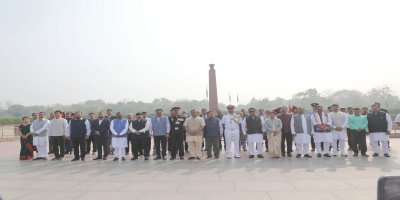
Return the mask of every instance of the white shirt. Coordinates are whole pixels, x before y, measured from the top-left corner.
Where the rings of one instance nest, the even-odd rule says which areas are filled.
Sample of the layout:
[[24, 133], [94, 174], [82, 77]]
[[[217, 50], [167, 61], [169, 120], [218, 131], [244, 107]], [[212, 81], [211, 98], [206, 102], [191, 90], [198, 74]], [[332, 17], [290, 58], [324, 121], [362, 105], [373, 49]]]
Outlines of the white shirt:
[[[241, 124], [243, 135], [246, 135], [247, 129], [246, 121], [245, 118], [244, 118]], [[262, 128], [262, 132], [265, 132], [264, 127], [264, 122], [260, 116], [261, 120], [260, 121]], [[248, 116], [251, 117], [253, 116]], [[254, 120], [254, 117], [253, 118]]]
[[[85, 124], [87, 131], [86, 136], [90, 136], [91, 131], [90, 122], [87, 120], [86, 119]], [[67, 136], [69, 137], [71, 132], [71, 121], [73, 120], [77, 120], [75, 119], [71, 119], [68, 126], [68, 131], [66, 135]], [[82, 116], [79, 120], [83, 120]]]
[[[145, 127], [142, 129], [138, 131], [141, 132], [145, 132], [149, 130], [150, 126], [150, 122], [148, 121], [147, 120]], [[134, 133], [138, 130], [133, 129], [133, 125], [132, 127], [133, 122], [133, 120], [129, 127], [129, 130], [133, 133]], [[140, 122], [142, 120], [144, 120], [142, 119], [140, 120], [138, 121]]]
[[[69, 129], [69, 127], [68, 122], [65, 118], [63, 124], [64, 122], [64, 135], [66, 135]], [[48, 136], [51, 136], [51, 125], [52, 125], [50, 120], [50, 124], [48, 126]]]
[[[242, 121], [239, 116], [235, 114], [231, 115], [232, 114], [226, 114], [228, 115], [224, 115], [222, 119], [222, 124], [225, 125], [225, 130], [230, 130], [239, 129], [241, 121]], [[233, 120], [233, 119], [237, 121], [240, 124], [238, 124], [234, 121]]]
[[396, 117], [395, 122], [400, 122], [400, 115], [399, 113]]

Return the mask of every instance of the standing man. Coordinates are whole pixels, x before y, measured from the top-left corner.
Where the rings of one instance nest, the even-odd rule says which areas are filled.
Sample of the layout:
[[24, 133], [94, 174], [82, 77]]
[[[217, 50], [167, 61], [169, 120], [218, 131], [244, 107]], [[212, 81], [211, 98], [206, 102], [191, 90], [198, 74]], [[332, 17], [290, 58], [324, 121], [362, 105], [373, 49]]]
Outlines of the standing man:
[[[109, 149], [108, 151], [109, 145], [108, 146], [110, 127], [111, 121], [105, 118], [105, 116], [104, 112], [99, 112], [98, 115], [98, 119], [96, 119], [92, 122], [91, 127], [91, 133], [94, 134], [95, 143], [97, 148], [98, 156], [94, 159], [92, 160], [102, 160], [100, 159], [107, 160], [108, 155], [109, 151]], [[104, 155], [102, 155], [103, 153], [103, 148], [104, 150]]]
[[[271, 111], [270, 109], [266, 109], [265, 112], [265, 114], [262, 118], [263, 122], [265, 123], [266, 120], [270, 119], [269, 114], [270, 116]], [[268, 139], [266, 135], [264, 138], [265, 142], [266, 152], [268, 152]]]
[[51, 159], [54, 160], [62, 160], [64, 157], [65, 149], [64, 144], [65, 146], [64, 138], [66, 137], [68, 130], [68, 123], [66, 119], [61, 118], [61, 112], [62, 111], [58, 110], [54, 112], [55, 118], [51, 120], [49, 125], [48, 128], [48, 134], [52, 142], [55, 158]]
[[33, 122], [30, 128], [30, 132], [32, 133], [33, 137], [33, 146], [37, 146], [36, 147], [38, 151], [38, 157], [32, 160], [47, 160], [48, 153], [47, 152], [47, 148], [48, 138], [47, 134], [48, 130], [47, 130], [50, 123], [49, 120], [45, 119], [45, 115], [44, 111], [39, 113], [39, 118], [33, 121]]
[[303, 155], [304, 153], [304, 157], [311, 158], [313, 157], [309, 155], [309, 145], [311, 142], [311, 136], [314, 134], [310, 116], [304, 114], [305, 111], [303, 107], [299, 107], [298, 110], [298, 115], [296, 115], [292, 116], [291, 123], [290, 122], [292, 135], [295, 137], [295, 142], [297, 150], [297, 153], [296, 158], [300, 158], [302, 153]]
[[381, 141], [382, 146], [382, 150], [384, 154], [385, 157], [390, 157], [389, 152], [388, 144], [389, 138], [390, 133], [392, 129], [392, 121], [388, 113], [382, 112], [379, 107], [375, 104], [370, 108], [372, 108], [372, 112], [367, 115], [368, 124], [367, 133], [370, 137], [370, 141], [374, 152], [373, 157], [375, 157], [379, 156], [379, 150], [378, 141]]
[[[89, 154], [90, 156], [91, 144], [92, 142], [93, 144], [93, 151], [92, 155], [94, 155], [96, 151], [96, 147], [94, 138], [94, 134], [92, 134], [88, 137], [90, 138], [86, 140], [86, 154]], [[90, 125], [91, 125], [94, 120], [95, 116], [95, 114], [93, 113], [89, 113], [89, 119], [86, 119], [89, 121]]]
[[118, 161], [120, 157], [122, 157], [122, 161], [125, 161], [125, 149], [127, 146], [127, 136], [128, 124], [129, 126], [128, 120], [124, 119], [123, 120], [123, 115], [121, 112], [117, 112], [116, 115], [117, 119], [112, 120], [111, 123], [110, 127], [112, 134], [112, 145], [115, 150], [115, 157], [112, 161]]
[[285, 139], [286, 141], [287, 148], [286, 150], [288, 157], [292, 157], [292, 153], [291, 155], [292, 149], [292, 140], [293, 136], [292, 135], [290, 126], [291, 122], [292, 116], [291, 114], [287, 113], [287, 108], [286, 106], [282, 106], [281, 109], [281, 113], [277, 115], [277, 119], [278, 118], [281, 120], [282, 124], [282, 131], [281, 150], [282, 156], [285, 157]]
[[366, 116], [368, 113], [368, 108], [366, 107], [362, 107], [362, 115]]
[[148, 144], [148, 148], [149, 146], [150, 150], [153, 149], [153, 155], [157, 155], [155, 153], [155, 146], [154, 144], [152, 149], [152, 135], [150, 135], [151, 120], [152, 119], [147, 117], [148, 113], [145, 111], [143, 111], [142, 114], [142, 119], [146, 119], [149, 124], [149, 140], [147, 140]]
[[[128, 134], [127, 139], [127, 147], [125, 149], [125, 154], [128, 155], [129, 155], [129, 147], [131, 143], [131, 147], [132, 155], [134, 155], [133, 146], [133, 135], [131, 131], [129, 129], [130, 126], [133, 121], [133, 115], [132, 113], [128, 113], [127, 116], [128, 123], [128, 127], [127, 134]], [[141, 149], [140, 147], [139, 149]]]
[[[53, 148], [52, 141], [50, 137], [48, 138], [49, 142], [49, 153], [47, 154], [53, 154], [54, 153]], [[55, 117], [55, 116], [53, 112], [50, 113], [50, 118], [48, 119], [50, 123]]]
[[137, 120], [132, 121], [132, 122], [129, 127], [129, 131], [130, 130], [133, 143], [132, 144], [133, 154], [133, 158], [130, 160], [137, 160], [139, 155], [138, 153], [143, 150], [145, 159], [143, 160], [148, 160], [150, 149], [149, 143], [148, 140], [151, 140], [149, 132], [150, 124], [150, 122], [146, 119], [142, 119], [142, 113], [138, 112], [140, 113], [136, 113], [136, 116]]
[[184, 158], [184, 150], [183, 146], [184, 136], [184, 127], [183, 125], [185, 121], [185, 117], [179, 115], [179, 111], [180, 109], [179, 107], [175, 107], [171, 109], [173, 110], [173, 116], [169, 117], [170, 127], [170, 132], [169, 143], [171, 152], [171, 156], [170, 160], [174, 160], [176, 159], [176, 155], [179, 149], [179, 156], [182, 161]]
[[398, 114], [395, 119], [395, 123], [399, 126], [400, 126], [400, 114]]
[[204, 120], [208, 118], [207, 113], [207, 109], [203, 108], [201, 111], [201, 113], [200, 118], [201, 116]]
[[232, 153], [231, 154], [232, 148], [232, 140], [233, 138], [234, 146], [234, 157], [236, 158], [240, 158], [239, 151], [240, 146], [239, 148], [240, 131], [239, 129], [241, 125], [241, 118], [237, 115], [234, 112], [235, 107], [233, 105], [229, 105], [228, 107], [227, 105], [228, 113], [228, 114], [224, 116], [222, 120], [222, 124], [224, 128], [224, 133], [226, 141], [226, 145], [227, 157], [229, 159], [231, 159]]
[[[312, 103], [311, 105], [312, 109], [312, 111], [310, 111], [307, 113], [308, 117], [309, 115], [311, 119], [313, 114], [314, 115], [317, 111], [317, 106], [320, 104], [316, 103]], [[311, 137], [311, 147], [312, 147], [311, 151], [315, 151], [315, 147], [314, 136], [316, 135], [312, 136]]]
[[[69, 124], [69, 130], [67, 134], [67, 139], [72, 139], [73, 146], [74, 152], [74, 157], [75, 158], [70, 161], [75, 161], [79, 160], [79, 156], [81, 159], [81, 161], [85, 161], [85, 157], [86, 153], [85, 148], [85, 139], [88, 139], [90, 135], [90, 125], [89, 121], [82, 118], [82, 112], [78, 111], [76, 112], [75, 113], [75, 119], [71, 120]], [[79, 152], [81, 152], [80, 156]]]
[[248, 109], [250, 116], [245, 117], [242, 123], [242, 127], [243, 133], [248, 142], [249, 151], [250, 155], [249, 158], [254, 158], [254, 143], [256, 143], [258, 153], [257, 157], [262, 158], [264, 158], [262, 154], [263, 154], [263, 137], [265, 137], [265, 131], [263, 131], [264, 123], [259, 116], [256, 116], [256, 111], [253, 107]]
[[204, 136], [206, 143], [207, 159], [208, 159], [212, 157], [211, 147], [213, 147], [214, 155], [215, 159], [219, 159], [219, 154], [220, 150], [219, 143], [220, 145], [220, 140], [222, 137], [223, 130], [222, 125], [222, 121], [214, 116], [214, 112], [213, 111], [209, 111], [208, 113], [208, 117], [205, 121]]
[[[109, 154], [113, 155], [114, 151], [114, 148], [112, 146], [112, 141], [111, 143], [112, 137], [112, 133], [110, 129], [109, 135], [110, 133], [108, 140], [109, 138], [109, 143], [108, 141], [109, 146], [108, 151], [109, 149]], [[117, 118], [117, 117], [112, 115], [112, 111], [113, 113], [112, 109], [107, 109], [106, 114], [107, 112], [107, 114], [106, 118], [110, 120], [111, 121]]]
[[[239, 144], [239, 146], [240, 144], [239, 149], [240, 151], [240, 146], [244, 149], [243, 150], [243, 151], [247, 151], [246, 146], [246, 139], [243, 132], [245, 131], [242, 130], [242, 126], [239, 126], [240, 137]], [[246, 117], [248, 116], [242, 112], [239, 112], [238, 115], [239, 116], [241, 121], [240, 122], [241, 124], [242, 122], [245, 118]], [[243, 108], [242, 110], [244, 110]]]
[[321, 106], [317, 106], [317, 111], [311, 118], [312, 124], [314, 127], [314, 141], [317, 148], [317, 157], [321, 157], [322, 150], [321, 149], [321, 142], [325, 143], [324, 144], [324, 156], [327, 157], [331, 157], [328, 152], [329, 152], [329, 147], [333, 140], [332, 134], [330, 128], [331, 124], [332, 126], [332, 121], [329, 115], [326, 115], [323, 111], [323, 107]]
[[[366, 142], [366, 133], [365, 129], [367, 128], [368, 124], [367, 117], [364, 115], [360, 115], [360, 109], [355, 107], [354, 111], [354, 115], [349, 116], [348, 120], [351, 131], [352, 142], [352, 146], [357, 146], [358, 141], [360, 143], [361, 151], [362, 156], [366, 157], [370, 157], [366, 153], [367, 149]], [[354, 148], [353, 151], [353, 156], [358, 156], [358, 148]]]
[[166, 149], [167, 151], [166, 142], [167, 138], [169, 138], [170, 126], [170, 124], [168, 118], [169, 117], [163, 116], [163, 110], [161, 109], [156, 109], [156, 116], [155, 116], [151, 118], [150, 129], [150, 135], [154, 136], [154, 141], [156, 149], [156, 158], [153, 160], [157, 160], [161, 159], [160, 144], [161, 142], [162, 150], [162, 159], [166, 161]]
[[[73, 150], [72, 140], [70, 138], [66, 137], [65, 138], [65, 154], [69, 154], [67, 153], [71, 154]], [[70, 122], [72, 118], [71, 119], [71, 114], [70, 112], [66, 112], [65, 114], [65, 118], [67, 121], [69, 125], [70, 123]]]
[[192, 109], [194, 110], [191, 110], [191, 117], [185, 120], [184, 125], [186, 132], [186, 141], [188, 142], [189, 150], [191, 156], [187, 159], [191, 160], [195, 159], [200, 160], [201, 158], [201, 153], [203, 137], [203, 130], [205, 126], [205, 120], [197, 115], [197, 110]]
[[264, 117], [264, 109], [260, 109], [258, 111], [259, 113], [259, 117]]
[[333, 140], [332, 139], [333, 156], [337, 156], [337, 151], [338, 149], [337, 144], [337, 140], [339, 140], [339, 147], [341, 154], [341, 156], [346, 157], [348, 157], [347, 156], [344, 150], [345, 148], [345, 141], [347, 138], [347, 130], [346, 130], [348, 123], [348, 117], [345, 113], [341, 112], [339, 112], [339, 105], [337, 104], [333, 104], [332, 107], [332, 112], [328, 114], [330, 117], [332, 121], [332, 125], [331, 126], [332, 130], [332, 134]]

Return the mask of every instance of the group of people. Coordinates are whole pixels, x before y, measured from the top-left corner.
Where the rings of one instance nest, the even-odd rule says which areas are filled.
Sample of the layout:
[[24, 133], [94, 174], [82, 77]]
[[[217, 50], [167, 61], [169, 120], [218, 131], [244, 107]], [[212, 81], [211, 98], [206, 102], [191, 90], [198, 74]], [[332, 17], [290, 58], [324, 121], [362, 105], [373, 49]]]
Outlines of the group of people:
[[[109, 108], [106, 113], [99, 111], [97, 120], [94, 113], [89, 113], [89, 119], [84, 119], [81, 112], [74, 112], [74, 119], [67, 113], [64, 119], [60, 110], [54, 112], [51, 119], [45, 119], [45, 112], [34, 113], [32, 125], [29, 117], [23, 117], [23, 123], [20, 127], [21, 145], [20, 160], [47, 160], [48, 153], [54, 153], [52, 160], [63, 160], [65, 153], [74, 151], [74, 157], [71, 161], [85, 160], [85, 155], [90, 152], [90, 147], [93, 143], [93, 154], [97, 152], [97, 157], [92, 160], [107, 160], [108, 154], [115, 154], [114, 161], [125, 161], [131, 145], [132, 156], [131, 160], [136, 160], [143, 155], [145, 160], [149, 160], [151, 147], [153, 142], [154, 160], [166, 160], [167, 152], [170, 152], [170, 160], [184, 159], [185, 150], [190, 153], [189, 160], [201, 160], [203, 149], [207, 152], [207, 159], [214, 157], [218, 159], [224, 143], [227, 159], [240, 158], [241, 146], [245, 152], [248, 144], [249, 158], [263, 158], [263, 144], [265, 140], [266, 151], [271, 158], [278, 158], [285, 156], [292, 157], [292, 142], [296, 145], [297, 153], [296, 158], [306, 157], [311, 158], [309, 150], [310, 143], [313, 151], [317, 150], [317, 157], [332, 157], [329, 153], [331, 148], [333, 156], [337, 156], [339, 150], [341, 156], [347, 157], [345, 150], [345, 140], [348, 140], [348, 150], [353, 150], [353, 156], [357, 156], [360, 148], [362, 156], [368, 157], [366, 139], [368, 134], [374, 152], [373, 156], [379, 156], [380, 144], [385, 157], [389, 157], [389, 137], [392, 126], [392, 121], [386, 110], [380, 108], [378, 102], [371, 106], [371, 113], [368, 109], [350, 108], [343, 110], [336, 103], [328, 108], [328, 113], [324, 113], [322, 106], [312, 103], [313, 111], [306, 113], [304, 107], [299, 107], [296, 113], [289, 113], [286, 105], [275, 111], [258, 109], [249, 108], [247, 113], [243, 108], [240, 113], [235, 113], [235, 107], [231, 105], [227, 106], [228, 114], [223, 115], [221, 110], [212, 111], [192, 109], [189, 117], [185, 110], [180, 115], [180, 107], [175, 107], [170, 110], [170, 116], [165, 116], [162, 109], [157, 109], [153, 118], [147, 118], [147, 112], [136, 113], [136, 120], [130, 112], [124, 119], [123, 113], [119, 112], [114, 116]], [[400, 113], [396, 118], [396, 123], [400, 126]], [[73, 148], [69, 151], [66, 148], [71, 141]], [[51, 152], [47, 153], [47, 147], [50, 143]], [[34, 151], [37, 151], [37, 158], [33, 157]]]

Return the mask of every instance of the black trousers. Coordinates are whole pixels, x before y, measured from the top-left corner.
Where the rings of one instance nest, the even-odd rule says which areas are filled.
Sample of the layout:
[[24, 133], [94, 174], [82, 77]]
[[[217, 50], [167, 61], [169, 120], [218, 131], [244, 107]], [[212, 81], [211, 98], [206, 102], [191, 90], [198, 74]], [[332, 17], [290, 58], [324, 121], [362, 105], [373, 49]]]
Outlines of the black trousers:
[[114, 151], [114, 148], [112, 146], [112, 141], [111, 143], [112, 139], [112, 135], [111, 130], [108, 138], [108, 146], [109, 144], [108, 151], [109, 155], [111, 152], [111, 155]]
[[281, 146], [281, 152], [284, 156], [285, 152], [285, 141], [286, 139], [287, 151], [286, 151], [289, 155], [292, 151], [292, 139], [293, 137], [291, 133], [282, 133]]
[[315, 137], [311, 136], [311, 146], [314, 151], [315, 149], [315, 145], [314, 138]]
[[131, 146], [132, 155], [134, 155], [133, 145], [132, 134], [135, 134], [133, 133], [132, 133], [128, 135], [127, 140], [127, 147], [125, 149], [125, 153], [128, 154], [129, 154], [129, 146]]
[[54, 152], [54, 148], [53, 150], [54, 146], [52, 143], [51, 135], [49, 139], [48, 138], [49, 142], [49, 152], [52, 153]]
[[[101, 158], [103, 156], [103, 157], [107, 157], [109, 153], [109, 143], [108, 145], [109, 138], [107, 137], [96, 136], [98, 135], [94, 136], [95, 142], [97, 148], [98, 156], [96, 157]], [[101, 154], [103, 154], [103, 148], [104, 150], [104, 155]]]
[[143, 152], [144, 156], [146, 157], [150, 156], [150, 152], [149, 139], [151, 142], [151, 139], [149, 138], [132, 138], [132, 143], [133, 153], [134, 157], [138, 157], [139, 153], [139, 152]]
[[[354, 153], [358, 153], [358, 151], [357, 144], [359, 143], [361, 149], [361, 153], [364, 154], [365, 154], [367, 150], [366, 141], [366, 134], [365, 130], [360, 130], [362, 131], [358, 132], [355, 130], [351, 130], [351, 135], [352, 147], [355, 147], [353, 148], [352, 148]], [[359, 142], [360, 140], [360, 144]]]
[[166, 145], [167, 141], [166, 143], [167, 140], [165, 136], [154, 136], [154, 140], [156, 151], [157, 157], [160, 157], [161, 155], [160, 149], [160, 145], [161, 143], [162, 151], [162, 156], [166, 156], [167, 144]]
[[[85, 158], [86, 153], [85, 148], [86, 144], [85, 137], [81, 137], [83, 138], [70, 138], [72, 139], [74, 154], [75, 158], [79, 159], [77, 158], [81, 157], [79, 158]], [[79, 154], [80, 151], [80, 156]]]
[[50, 136], [50, 140], [52, 141], [52, 148], [56, 159], [57, 158], [64, 157], [65, 149], [65, 145], [64, 136]]
[[214, 156], [216, 157], [219, 157], [220, 148], [219, 147], [219, 143], [220, 137], [218, 136], [207, 136], [205, 137], [206, 145], [207, 156], [210, 157], [212, 156], [211, 148], [211, 146], [214, 152]]
[[91, 149], [91, 143], [93, 143], [93, 152], [96, 152], [96, 146], [94, 136], [92, 136], [92, 135], [88, 137], [90, 138], [86, 140], [86, 152], [89, 153], [90, 153]]
[[188, 143], [186, 141], [186, 132], [184, 132], [184, 139], [185, 143], [184, 141], [184, 147], [185, 151], [188, 151]]
[[171, 151], [171, 157], [176, 157], [177, 152], [179, 151], [179, 155], [180, 157], [184, 156], [183, 139], [184, 139], [183, 132], [177, 131], [171, 131], [170, 134], [169, 142], [169, 146]]
[[265, 138], [265, 143], [266, 151], [268, 151], [268, 140], [266, 136]]

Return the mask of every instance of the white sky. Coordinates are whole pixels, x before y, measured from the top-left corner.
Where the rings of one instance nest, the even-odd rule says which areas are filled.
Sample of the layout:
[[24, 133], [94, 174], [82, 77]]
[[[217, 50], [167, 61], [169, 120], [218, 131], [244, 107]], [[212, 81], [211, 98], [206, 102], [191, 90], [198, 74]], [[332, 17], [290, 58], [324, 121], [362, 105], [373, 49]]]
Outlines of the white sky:
[[26, 105], [62, 103], [67, 104], [85, 101], [91, 99], [102, 99], [110, 103], [125, 99], [148, 102], [154, 99], [163, 97], [173, 100], [185, 98], [198, 100], [205, 99], [205, 89], [208, 84], [208, 63], [215, 63], [219, 98], [220, 102], [227, 103], [230, 92], [234, 101], [238, 92], [241, 103], [247, 103], [251, 98], [278, 97], [289, 98], [296, 92], [315, 87], [320, 91], [328, 89], [357, 89], [364, 92], [376, 86], [386, 84], [400, 92], [400, 1], [249, 1], [190, 1], [156, 0], [136, 1], [60, 1], [2, 0], [0, 4], [0, 103], [8, 100]]

